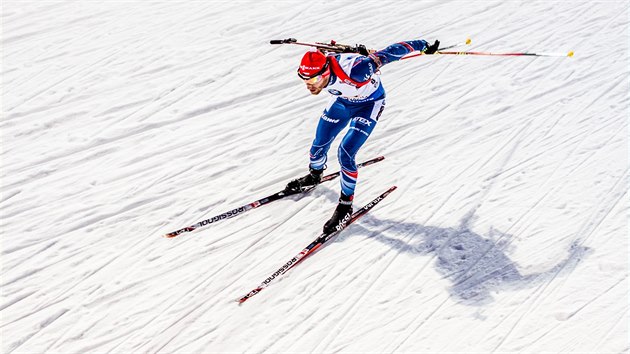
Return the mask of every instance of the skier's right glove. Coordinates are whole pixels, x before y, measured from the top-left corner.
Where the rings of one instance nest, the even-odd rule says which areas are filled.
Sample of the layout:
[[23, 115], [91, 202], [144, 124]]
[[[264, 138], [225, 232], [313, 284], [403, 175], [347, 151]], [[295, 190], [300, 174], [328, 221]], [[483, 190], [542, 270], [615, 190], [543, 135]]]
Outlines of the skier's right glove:
[[370, 53], [368, 49], [367, 49], [365, 45], [361, 44], [357, 44], [356, 47], [356, 51], [360, 54], [364, 56], [368, 56]]
[[439, 40], [435, 40], [435, 42], [431, 45], [427, 46], [424, 52], [424, 54], [433, 54], [438, 51], [439, 46], [440, 42]]

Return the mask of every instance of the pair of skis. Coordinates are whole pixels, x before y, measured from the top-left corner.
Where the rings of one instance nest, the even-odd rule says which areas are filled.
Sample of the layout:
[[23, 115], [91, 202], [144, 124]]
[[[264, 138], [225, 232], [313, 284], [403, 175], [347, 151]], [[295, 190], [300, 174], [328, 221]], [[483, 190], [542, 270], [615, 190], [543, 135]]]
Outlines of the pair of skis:
[[[352, 214], [350, 218], [345, 224], [341, 224], [336, 227], [336, 230], [330, 233], [323, 233], [301, 251], [268, 277], [258, 286], [242, 297], [236, 300], [241, 304], [260, 292], [274, 281], [294, 267], [339, 233], [364, 215], [393, 191], [398, 187], [393, 186], [366, 205]], [[168, 238], [172, 238], [182, 234], [193, 231], [219, 221], [232, 218], [245, 212], [291, 195], [300, 194], [304, 194], [316, 187], [311, 187], [301, 192], [293, 192], [281, 191], [234, 209], [218, 215], [198, 222], [190, 226], [165, 234], [164, 236]], [[383, 160], [383, 155], [363, 162], [357, 165], [357, 167], [365, 167]], [[322, 177], [322, 182], [333, 180], [339, 176], [341, 172], [335, 172]]]

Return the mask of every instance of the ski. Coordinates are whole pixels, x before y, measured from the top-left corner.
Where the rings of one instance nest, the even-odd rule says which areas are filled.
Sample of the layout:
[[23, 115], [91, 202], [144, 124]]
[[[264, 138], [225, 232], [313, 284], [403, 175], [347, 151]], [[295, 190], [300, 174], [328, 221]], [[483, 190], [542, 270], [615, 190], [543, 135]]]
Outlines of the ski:
[[393, 186], [353, 214], [344, 226], [337, 226], [337, 230], [331, 233], [323, 233], [300, 252], [263, 281], [261, 284], [236, 301], [241, 304], [260, 292], [276, 279], [287, 272], [298, 264], [328, 241], [338, 234], [344, 229], [364, 215], [393, 191], [398, 187]]
[[[183, 233], [190, 232], [222, 220], [229, 219], [248, 211], [270, 203], [288, 196], [299, 194], [304, 194], [315, 188], [314, 186], [301, 192], [292, 193], [288, 193], [284, 190], [228, 211], [223, 213], [198, 222], [194, 224], [166, 234], [163, 236], [170, 239]], [[357, 164], [357, 168], [368, 166], [375, 163], [383, 160], [385, 156], [380, 156]], [[331, 181], [340, 176], [340, 172], [339, 171], [323, 176], [321, 182]]]

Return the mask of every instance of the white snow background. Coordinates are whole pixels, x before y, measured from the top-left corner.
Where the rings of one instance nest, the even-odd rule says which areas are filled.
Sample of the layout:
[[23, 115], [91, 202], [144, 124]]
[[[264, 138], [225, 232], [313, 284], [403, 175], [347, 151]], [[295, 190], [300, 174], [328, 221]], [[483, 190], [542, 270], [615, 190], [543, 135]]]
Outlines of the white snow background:
[[[628, 353], [628, 227], [629, 5], [628, 1], [242, 1], [4, 1], [2, 7], [1, 228], [2, 232], [1, 329], [2, 353], [391, 353], [496, 353]], [[235, 302], [318, 236], [323, 223], [332, 213], [339, 191], [338, 181], [323, 184], [304, 198], [290, 198], [169, 240], [161, 235], [278, 191], [291, 179], [306, 174], [310, 144], [328, 95], [311, 96], [295, 73], [305, 47], [269, 45], [269, 40], [291, 37], [306, 41], [335, 41], [380, 49], [397, 41], [422, 38], [448, 45], [472, 37], [473, 43], [462, 50], [502, 52], [575, 52], [575, 57], [517, 57], [425, 56], [383, 66], [382, 79], [388, 93], [386, 109], [357, 161], [385, 154], [386, 160], [360, 170], [355, 204], [360, 207], [394, 184], [399, 188], [363, 218], [278, 281], [239, 307]], [[338, 170], [336, 152], [340, 137], [331, 148], [329, 171]]]

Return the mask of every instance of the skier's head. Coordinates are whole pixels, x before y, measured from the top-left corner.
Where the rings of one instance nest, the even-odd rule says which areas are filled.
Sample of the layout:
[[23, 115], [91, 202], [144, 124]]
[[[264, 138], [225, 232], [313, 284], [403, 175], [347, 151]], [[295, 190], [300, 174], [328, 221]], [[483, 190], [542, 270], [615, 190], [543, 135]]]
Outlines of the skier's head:
[[330, 76], [330, 70], [328, 60], [325, 54], [315, 48], [314, 49], [304, 54], [298, 69], [298, 75], [305, 83], [309, 91], [314, 95], [318, 95], [328, 83]]

